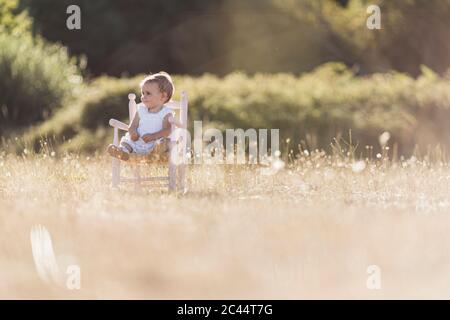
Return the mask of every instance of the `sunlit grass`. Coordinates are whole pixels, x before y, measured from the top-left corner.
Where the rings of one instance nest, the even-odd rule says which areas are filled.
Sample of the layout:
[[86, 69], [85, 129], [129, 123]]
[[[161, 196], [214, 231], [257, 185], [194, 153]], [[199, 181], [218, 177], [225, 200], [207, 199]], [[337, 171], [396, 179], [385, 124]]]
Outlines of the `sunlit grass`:
[[[189, 192], [183, 196], [148, 188], [136, 193], [133, 184], [114, 191], [110, 186], [110, 158], [103, 156], [59, 155], [50, 150], [40, 154], [31, 154], [28, 150], [19, 157], [3, 153], [0, 158], [0, 298], [313, 298], [450, 297], [450, 288], [444, 285], [449, 279], [450, 259], [446, 249], [450, 244], [448, 233], [450, 201], [450, 169], [447, 162], [413, 158], [395, 161], [375, 157], [371, 160], [355, 160], [344, 151], [342, 155], [328, 155], [320, 151], [304, 151], [273, 170], [258, 166], [190, 166], [188, 172]], [[37, 275], [31, 253], [30, 230], [36, 223], [45, 226], [51, 234], [57, 257], [69, 255], [82, 269], [81, 291], [72, 291], [43, 283]], [[382, 290], [366, 289], [367, 267], [374, 264], [382, 269]], [[152, 173], [153, 167], [146, 167], [145, 171]]]

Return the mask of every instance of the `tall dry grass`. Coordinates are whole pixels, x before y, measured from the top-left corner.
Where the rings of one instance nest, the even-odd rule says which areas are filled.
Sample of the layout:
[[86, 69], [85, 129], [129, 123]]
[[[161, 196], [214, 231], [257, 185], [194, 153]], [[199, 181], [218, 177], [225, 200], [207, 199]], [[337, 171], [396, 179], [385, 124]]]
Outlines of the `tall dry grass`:
[[[449, 298], [450, 238], [448, 231], [450, 204], [450, 169], [447, 163], [420, 161], [414, 158], [396, 162], [380, 159], [354, 163], [349, 157], [328, 156], [320, 152], [305, 152], [275, 173], [259, 167], [191, 166], [188, 171], [189, 191], [184, 197], [146, 188], [136, 193], [132, 185], [116, 191], [110, 188], [110, 158], [101, 156], [91, 157], [68, 155], [58, 157], [51, 153], [16, 156], [1, 154], [0, 162], [0, 298], [122, 298], [126, 299], [197, 298]], [[30, 229], [37, 224], [45, 226], [51, 234], [56, 255], [61, 268], [70, 262], [81, 267], [81, 290], [72, 290], [44, 283], [36, 272], [30, 244]], [[381, 290], [369, 290], [366, 286], [368, 265], [379, 265], [381, 272]], [[156, 168], [146, 167], [148, 173]]]

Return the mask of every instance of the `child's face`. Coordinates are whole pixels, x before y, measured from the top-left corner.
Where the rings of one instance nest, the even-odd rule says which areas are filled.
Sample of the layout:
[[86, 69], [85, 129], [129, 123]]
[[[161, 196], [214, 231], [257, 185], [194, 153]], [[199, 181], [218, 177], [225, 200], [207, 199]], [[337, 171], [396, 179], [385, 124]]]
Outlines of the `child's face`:
[[165, 93], [161, 92], [157, 83], [149, 82], [151, 83], [145, 83], [143, 87], [141, 89], [141, 100], [144, 105], [149, 108], [152, 109], [158, 108], [163, 105], [166, 101], [167, 97]]

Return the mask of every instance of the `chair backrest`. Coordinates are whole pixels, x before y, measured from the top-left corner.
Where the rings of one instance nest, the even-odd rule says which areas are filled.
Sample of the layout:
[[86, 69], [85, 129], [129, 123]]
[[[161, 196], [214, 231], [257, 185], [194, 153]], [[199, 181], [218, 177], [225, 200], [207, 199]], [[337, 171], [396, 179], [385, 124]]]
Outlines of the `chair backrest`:
[[[182, 128], [187, 128], [188, 101], [188, 97], [187, 92], [183, 91], [181, 93], [181, 100], [179, 101], [171, 100], [164, 105], [179, 113], [178, 114], [178, 122], [181, 124]], [[134, 116], [137, 111], [137, 106], [135, 100], [137, 96], [133, 93], [128, 94], [129, 104], [129, 110], [130, 124]]]

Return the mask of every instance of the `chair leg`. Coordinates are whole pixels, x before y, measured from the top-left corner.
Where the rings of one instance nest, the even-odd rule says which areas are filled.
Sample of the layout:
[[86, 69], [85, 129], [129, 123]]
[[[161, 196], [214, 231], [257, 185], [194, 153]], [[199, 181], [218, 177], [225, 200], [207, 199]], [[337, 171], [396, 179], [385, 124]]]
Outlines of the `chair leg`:
[[186, 191], [185, 175], [186, 161], [187, 161], [186, 156], [186, 140], [187, 138], [185, 133], [183, 133], [181, 139], [180, 151], [181, 163], [178, 164], [177, 169], [177, 191], [181, 192], [183, 195]]
[[[169, 143], [169, 163], [168, 170], [169, 184], [168, 186], [169, 192], [175, 191], [176, 189], [176, 170], [177, 172], [176, 164], [173, 157], [174, 156], [175, 148], [177, 148], [177, 146], [172, 137], [171, 136]], [[172, 123], [172, 133], [170, 134], [173, 134], [174, 130], [174, 126]]]
[[170, 161], [169, 164], [169, 174], [168, 172], [169, 178], [169, 191], [175, 191], [176, 189], [176, 173], [177, 169], [175, 164]]
[[137, 192], [141, 190], [141, 179], [140, 170], [140, 166], [141, 165], [137, 164], [135, 166], [135, 191]]
[[[116, 189], [119, 185], [120, 181], [120, 160], [115, 158], [112, 158], [112, 187]], [[116, 126], [114, 129], [114, 133], [113, 144], [116, 146], [120, 145], [119, 144], [119, 140], [118, 129]]]
[[181, 191], [181, 193], [185, 193], [186, 191], [186, 178], [185, 174], [186, 166], [185, 164], [180, 164], [178, 168], [178, 181], [177, 183], [178, 187], [178, 191]]
[[112, 187], [114, 188], [118, 188], [120, 181], [120, 160], [115, 158], [113, 158], [112, 161]]

